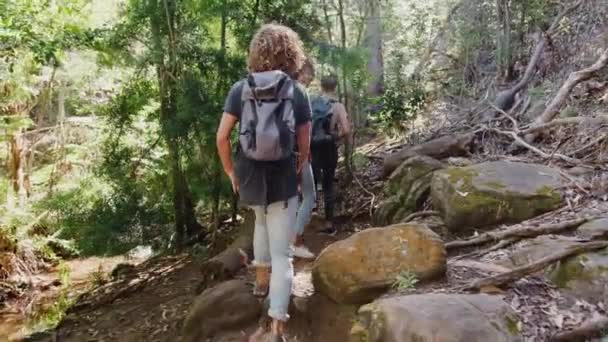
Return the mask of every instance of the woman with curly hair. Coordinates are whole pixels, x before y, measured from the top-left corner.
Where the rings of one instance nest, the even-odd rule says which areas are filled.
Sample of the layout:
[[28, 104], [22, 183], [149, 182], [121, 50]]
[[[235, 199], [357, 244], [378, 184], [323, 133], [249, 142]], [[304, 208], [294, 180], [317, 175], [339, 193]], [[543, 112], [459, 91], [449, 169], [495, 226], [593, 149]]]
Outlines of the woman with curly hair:
[[[293, 277], [292, 246], [295, 236], [296, 213], [298, 209], [297, 189], [298, 176], [309, 157], [311, 109], [306, 91], [295, 79], [305, 59], [302, 42], [296, 32], [285, 26], [267, 23], [257, 31], [250, 44], [248, 60], [249, 76], [233, 85], [225, 101], [224, 110], [217, 133], [217, 146], [222, 165], [241, 201], [253, 209], [256, 217], [254, 235], [254, 265], [256, 272], [255, 295], [263, 297], [268, 295], [270, 303], [268, 314], [272, 320], [270, 337], [272, 342], [285, 341], [285, 326], [289, 317], [288, 312]], [[239, 121], [239, 140], [234, 166], [231, 156], [230, 133]]]

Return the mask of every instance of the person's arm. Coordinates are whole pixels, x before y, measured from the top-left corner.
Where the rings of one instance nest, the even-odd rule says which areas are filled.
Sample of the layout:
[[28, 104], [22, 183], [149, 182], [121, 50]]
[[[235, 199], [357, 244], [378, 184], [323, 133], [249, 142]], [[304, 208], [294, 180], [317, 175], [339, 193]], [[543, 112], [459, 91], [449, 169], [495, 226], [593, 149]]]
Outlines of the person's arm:
[[338, 121], [340, 133], [340, 138], [345, 139], [350, 142], [351, 125], [348, 118], [348, 114], [343, 104], [337, 103], [335, 107], [335, 110], [338, 117]]
[[310, 145], [311, 131], [311, 122], [307, 121], [297, 127], [297, 133], [296, 131], [297, 139], [297, 145], [299, 153], [298, 161], [297, 166], [297, 173], [300, 174], [305, 163], [309, 158]]
[[237, 117], [229, 113], [224, 112], [221, 119], [217, 132], [216, 139], [216, 143], [219, 155], [224, 171], [230, 179], [234, 191], [238, 193], [238, 184], [234, 172], [233, 162], [231, 156], [230, 134], [237, 121]]

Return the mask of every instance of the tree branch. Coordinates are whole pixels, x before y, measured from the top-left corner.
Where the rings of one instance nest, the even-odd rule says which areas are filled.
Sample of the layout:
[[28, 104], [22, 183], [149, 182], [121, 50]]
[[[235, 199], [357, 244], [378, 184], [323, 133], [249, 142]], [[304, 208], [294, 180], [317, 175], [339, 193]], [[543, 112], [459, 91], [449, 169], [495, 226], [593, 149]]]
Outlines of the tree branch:
[[[573, 88], [581, 82], [589, 79], [608, 64], [608, 47], [602, 53], [596, 62], [592, 65], [590, 67], [573, 72], [569, 75], [567, 79], [551, 102], [544, 111], [535, 121], [532, 127], [541, 125], [551, 121], [559, 114], [560, 110]], [[525, 136], [525, 141], [530, 143], [534, 141], [539, 135], [536, 133], [530, 133]]]
[[488, 286], [501, 286], [511, 282], [514, 282], [526, 276], [540, 271], [554, 263], [563, 259], [584, 253], [608, 247], [608, 241], [600, 241], [598, 242], [592, 242], [584, 243], [567, 247], [564, 251], [557, 252], [539, 260], [523, 266], [516, 268], [511, 271], [473, 281], [467, 287], [467, 289], [479, 289]]
[[481, 245], [489, 242], [512, 238], [530, 238], [542, 235], [553, 234], [577, 227], [591, 219], [589, 218], [579, 218], [557, 223], [548, 224], [537, 227], [532, 227], [528, 226], [512, 228], [496, 232], [488, 232], [467, 240], [458, 240], [446, 243], [445, 246], [447, 250]]

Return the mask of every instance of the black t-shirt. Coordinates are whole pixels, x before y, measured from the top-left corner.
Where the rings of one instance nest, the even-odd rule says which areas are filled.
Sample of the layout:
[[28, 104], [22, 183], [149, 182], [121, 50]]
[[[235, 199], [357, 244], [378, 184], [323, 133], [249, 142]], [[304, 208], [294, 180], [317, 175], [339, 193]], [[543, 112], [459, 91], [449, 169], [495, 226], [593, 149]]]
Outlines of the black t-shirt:
[[[235, 173], [239, 181], [240, 198], [243, 203], [249, 205], [265, 205], [280, 201], [286, 201], [297, 194], [296, 156], [284, 161], [270, 162], [263, 162], [251, 160], [238, 152], [235, 159]], [[301, 84], [295, 82], [293, 104], [296, 127], [311, 121], [311, 109], [307, 92]], [[225, 101], [224, 112], [233, 115], [240, 121], [243, 104], [241, 95], [245, 80], [240, 80], [233, 85]]]

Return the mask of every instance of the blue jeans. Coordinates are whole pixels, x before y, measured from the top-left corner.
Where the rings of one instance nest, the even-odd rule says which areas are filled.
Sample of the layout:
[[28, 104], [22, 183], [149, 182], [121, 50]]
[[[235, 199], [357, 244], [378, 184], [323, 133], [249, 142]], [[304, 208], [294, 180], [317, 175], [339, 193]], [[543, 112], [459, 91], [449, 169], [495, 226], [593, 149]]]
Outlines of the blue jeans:
[[295, 237], [295, 224], [297, 211], [298, 199], [296, 195], [287, 201], [287, 208], [285, 202], [281, 201], [270, 204], [265, 208], [261, 206], [252, 206], [256, 217], [253, 243], [254, 251], [254, 259], [253, 264], [257, 266], [270, 266], [272, 270], [269, 289], [270, 308], [268, 314], [271, 318], [283, 321], [289, 320], [288, 309], [291, 294], [293, 274], [292, 253], [293, 253], [292, 244]]
[[314, 205], [316, 200], [316, 191], [312, 167], [309, 161], [304, 166], [302, 170], [301, 190], [302, 194], [302, 201], [298, 210], [295, 228], [297, 235], [302, 235], [304, 231], [305, 225], [309, 223]]

